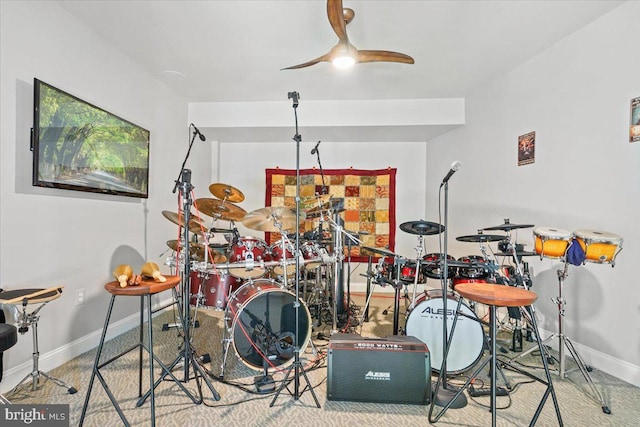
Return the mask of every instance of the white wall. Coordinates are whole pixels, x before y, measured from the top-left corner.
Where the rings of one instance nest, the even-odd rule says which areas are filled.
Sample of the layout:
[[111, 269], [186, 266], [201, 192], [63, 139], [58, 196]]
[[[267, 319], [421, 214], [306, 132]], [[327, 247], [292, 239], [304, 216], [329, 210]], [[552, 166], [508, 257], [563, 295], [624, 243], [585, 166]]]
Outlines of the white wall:
[[[451, 161], [460, 160], [464, 166], [450, 181], [450, 255], [479, 254], [477, 244], [456, 242], [452, 237], [475, 233], [477, 229], [500, 224], [505, 217], [516, 223], [555, 227], [571, 231], [588, 228], [616, 233], [624, 237], [624, 248], [615, 267], [590, 263], [580, 267], [571, 266], [564, 286], [566, 335], [571, 338], [586, 362], [636, 385], [640, 385], [640, 290], [636, 265], [640, 256], [640, 228], [637, 223], [640, 206], [640, 145], [628, 143], [630, 99], [640, 96], [640, 58], [637, 53], [637, 31], [640, 20], [640, 2], [628, 2], [507, 74], [477, 90], [467, 98], [467, 125], [428, 142], [427, 201], [437, 200], [437, 188]], [[535, 273], [533, 290], [539, 294], [537, 306], [545, 331], [557, 332], [558, 312], [551, 299], [559, 294], [556, 270], [562, 265], [554, 260], [529, 257]], [[517, 136], [536, 131], [536, 157], [535, 164], [517, 167]], [[519, 232], [519, 242], [528, 244], [526, 250], [533, 250], [531, 228]], [[436, 216], [435, 203], [427, 203], [430, 219]]]
[[[111, 280], [112, 267], [120, 263], [130, 263], [138, 269], [145, 259], [163, 264], [164, 258], [158, 257], [166, 248], [166, 240], [175, 238], [177, 228], [161, 215], [162, 210], [177, 211], [177, 198], [171, 191], [188, 145], [186, 102], [173, 94], [158, 80], [141, 69], [134, 61], [108, 45], [90, 29], [79, 23], [55, 2], [3, 2], [1, 6], [1, 101], [0, 286], [6, 290], [39, 287], [65, 286], [62, 297], [50, 303], [40, 312], [39, 337], [42, 369], [46, 371], [97, 344], [109, 298], [102, 285]], [[29, 133], [32, 123], [33, 81], [34, 76], [150, 130], [150, 197], [146, 200], [31, 187], [31, 154], [29, 150]], [[4, 391], [31, 369], [31, 336], [29, 331], [5, 356], [5, 378], [1, 385]], [[209, 182], [209, 145], [194, 146], [189, 166], [194, 169], [194, 182]], [[137, 299], [117, 302], [113, 320], [130, 319], [140, 306]], [[76, 292], [84, 288], [85, 304], [75, 306]]]

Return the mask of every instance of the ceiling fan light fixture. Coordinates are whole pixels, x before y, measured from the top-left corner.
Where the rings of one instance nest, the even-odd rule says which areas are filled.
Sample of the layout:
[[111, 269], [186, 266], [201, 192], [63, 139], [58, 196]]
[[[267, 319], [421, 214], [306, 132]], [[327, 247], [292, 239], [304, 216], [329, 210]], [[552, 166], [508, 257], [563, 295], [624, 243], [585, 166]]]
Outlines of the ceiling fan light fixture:
[[355, 60], [352, 56], [348, 55], [342, 55], [335, 57], [332, 61], [333, 65], [338, 68], [342, 69], [346, 69], [351, 67], [355, 64]]

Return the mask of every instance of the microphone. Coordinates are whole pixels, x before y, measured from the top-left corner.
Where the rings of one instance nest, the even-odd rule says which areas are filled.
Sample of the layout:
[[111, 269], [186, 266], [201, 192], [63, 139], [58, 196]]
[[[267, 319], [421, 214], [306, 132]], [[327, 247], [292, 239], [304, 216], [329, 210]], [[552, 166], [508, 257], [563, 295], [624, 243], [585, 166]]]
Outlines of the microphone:
[[296, 107], [298, 106], [299, 98], [299, 93], [295, 91], [291, 92], [288, 92], [288, 99], [293, 99], [293, 106]]
[[317, 154], [315, 153], [318, 152], [318, 148], [321, 142], [322, 141], [318, 141], [314, 148], [311, 151], [311, 155]]
[[441, 185], [443, 185], [448, 182], [448, 181], [455, 172], [460, 169], [461, 165], [461, 161], [454, 161], [451, 166], [451, 168], [443, 180]]
[[193, 128], [196, 134], [199, 135], [200, 140], [204, 142], [206, 139], [205, 137], [193, 123], [191, 125]]

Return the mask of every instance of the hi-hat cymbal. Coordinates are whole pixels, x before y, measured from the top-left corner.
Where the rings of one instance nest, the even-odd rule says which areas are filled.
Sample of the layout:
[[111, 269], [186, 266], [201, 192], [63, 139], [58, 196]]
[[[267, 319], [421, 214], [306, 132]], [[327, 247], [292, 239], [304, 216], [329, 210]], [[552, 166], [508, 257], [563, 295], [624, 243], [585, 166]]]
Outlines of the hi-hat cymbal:
[[243, 193], [238, 189], [234, 187], [227, 184], [219, 183], [214, 183], [209, 186], [209, 191], [216, 197], [220, 199], [232, 202], [237, 203], [244, 201], [245, 197]]
[[491, 242], [504, 240], [505, 236], [500, 235], [496, 235], [484, 234], [480, 233], [475, 235], [460, 236], [455, 239], [462, 242]]
[[510, 223], [509, 219], [505, 219], [505, 220], [504, 224], [499, 225], [485, 228], [482, 230], [493, 230], [510, 231], [514, 229], [526, 228], [530, 228], [535, 226], [532, 224], [514, 224]]
[[[182, 227], [184, 226], [184, 217], [177, 213], [164, 210], [166, 211], [162, 211], [163, 216], [173, 223]], [[202, 230], [202, 220], [196, 216], [189, 219], [189, 230], [194, 233], [200, 233]]]
[[229, 202], [210, 198], [201, 198], [195, 200], [195, 205], [199, 211], [211, 217], [223, 219], [223, 220], [238, 221], [243, 219], [247, 212], [240, 207]]
[[323, 205], [329, 202], [331, 198], [331, 195], [318, 195], [310, 197], [301, 198], [300, 204], [300, 208], [306, 212], [307, 210], [315, 208]]
[[[266, 207], [251, 212], [245, 215], [242, 221], [243, 225], [251, 229], [261, 231], [271, 232], [290, 231], [295, 230], [296, 226], [296, 214], [292, 209], [285, 207]], [[300, 214], [300, 219], [304, 220], [305, 216], [302, 211]], [[282, 231], [278, 226], [279, 223], [281, 225]]]
[[406, 222], [400, 225], [401, 230], [411, 234], [422, 235], [430, 235], [439, 234], [443, 232], [445, 228], [444, 226], [437, 223], [420, 220], [418, 221], [414, 221]]

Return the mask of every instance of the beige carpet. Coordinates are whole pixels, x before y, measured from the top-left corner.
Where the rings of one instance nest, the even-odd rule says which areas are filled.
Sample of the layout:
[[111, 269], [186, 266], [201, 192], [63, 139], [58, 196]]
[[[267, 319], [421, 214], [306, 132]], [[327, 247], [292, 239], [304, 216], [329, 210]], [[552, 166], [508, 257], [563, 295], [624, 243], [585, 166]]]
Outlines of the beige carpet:
[[[161, 383], [156, 392], [156, 425], [161, 426], [280, 426], [292, 424], [303, 426], [350, 426], [361, 425], [382, 426], [393, 425], [416, 426], [429, 424], [429, 405], [385, 404], [326, 400], [326, 353], [328, 341], [316, 337], [330, 334], [330, 324], [324, 323], [310, 334], [313, 344], [307, 346], [302, 357], [307, 376], [321, 407], [317, 409], [310, 390], [305, 390], [296, 401], [293, 395], [293, 382], [280, 394], [272, 407], [273, 394], [255, 394], [254, 377], [262, 374], [260, 370], [250, 369], [231, 347], [228, 353], [224, 374], [224, 382], [220, 382], [224, 352], [222, 344], [224, 312], [211, 309], [198, 310], [197, 317], [200, 325], [193, 334], [194, 346], [199, 354], [208, 353], [213, 361], [203, 366], [212, 374], [211, 383], [221, 398], [215, 401], [210, 390], [203, 384], [204, 403], [196, 405], [171, 379]], [[565, 426], [636, 426], [640, 415], [640, 389], [595, 370], [590, 374], [611, 410], [611, 415], [605, 415], [579, 371], [570, 372], [564, 380], [552, 374]], [[25, 386], [7, 396], [15, 404], [61, 403], [70, 405], [70, 425], [78, 425], [95, 357], [94, 350], [82, 355], [49, 373], [76, 387], [80, 391], [72, 396], [64, 389], [46, 380], [36, 392]], [[110, 388], [120, 403], [132, 426], [150, 425], [150, 406], [148, 401], [141, 407], [136, 407], [138, 386], [138, 352], [134, 351], [101, 370]], [[498, 426], [521, 426], [529, 424], [544, 390], [544, 386], [514, 372], [504, 372], [514, 390], [507, 397], [498, 397]], [[356, 327], [352, 330], [366, 337], [384, 337], [392, 334], [393, 310], [393, 296], [379, 293], [373, 296], [369, 313], [370, 321]], [[436, 424], [441, 425], [473, 426], [490, 425], [491, 415], [488, 409], [489, 397], [470, 398], [465, 408], [448, 410]], [[170, 309], [156, 317], [153, 324], [156, 354], [167, 364], [177, 359], [182, 341], [175, 329], [162, 332], [162, 324], [174, 322], [174, 313]], [[118, 426], [122, 423], [99, 382], [95, 381], [84, 426]], [[133, 330], [106, 343], [102, 361], [137, 343], [138, 330]], [[542, 426], [558, 425], [550, 397], [537, 423]], [[473, 368], [450, 379], [451, 384], [462, 384]], [[190, 379], [184, 385], [197, 396], [196, 380]], [[521, 362], [539, 366], [539, 357], [525, 357]], [[364, 307], [364, 296], [352, 295], [352, 303]], [[274, 372], [273, 376], [279, 386], [284, 376], [284, 372]], [[143, 372], [143, 390], [148, 389], [148, 370]], [[184, 369], [173, 371], [180, 379], [184, 379]], [[402, 303], [400, 326], [404, 327], [405, 317]], [[306, 388], [307, 380], [301, 375], [300, 388]], [[533, 368], [532, 372], [542, 376], [543, 370]], [[567, 359], [568, 368], [574, 367], [571, 359]], [[503, 331], [506, 340], [511, 335]], [[525, 349], [532, 344], [525, 342]]]

